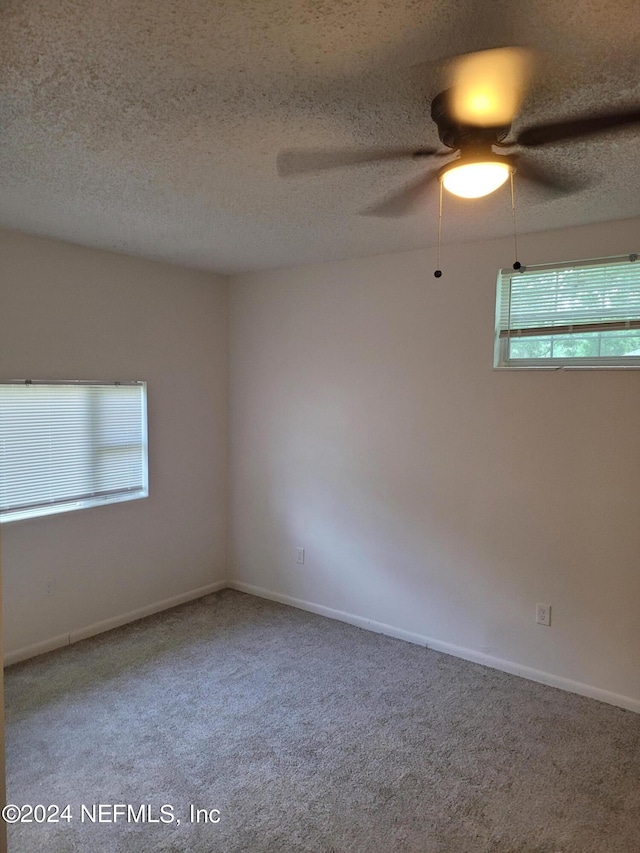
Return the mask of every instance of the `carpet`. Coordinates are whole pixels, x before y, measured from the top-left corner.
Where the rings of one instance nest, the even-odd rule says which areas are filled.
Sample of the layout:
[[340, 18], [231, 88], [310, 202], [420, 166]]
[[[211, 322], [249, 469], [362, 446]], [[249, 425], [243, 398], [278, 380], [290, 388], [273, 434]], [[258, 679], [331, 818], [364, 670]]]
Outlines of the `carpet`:
[[328, 619], [229, 589], [6, 669], [8, 803], [59, 807], [32, 813], [32, 821], [9, 826], [9, 853], [316, 853], [640, 853], [640, 715]]

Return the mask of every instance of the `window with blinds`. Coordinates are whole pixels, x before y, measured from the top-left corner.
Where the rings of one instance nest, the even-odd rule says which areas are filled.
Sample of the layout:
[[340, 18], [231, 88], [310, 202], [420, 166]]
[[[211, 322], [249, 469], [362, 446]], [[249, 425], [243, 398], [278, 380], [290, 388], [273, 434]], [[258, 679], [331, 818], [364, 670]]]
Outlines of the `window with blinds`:
[[148, 493], [146, 382], [127, 382], [111, 384], [80, 382], [34, 382], [0, 384], [0, 522], [7, 522], [110, 503], [146, 497]]
[[502, 270], [498, 277], [495, 360], [495, 367], [640, 367], [640, 262], [635, 254], [621, 257], [542, 266], [528, 267], [521, 271]]

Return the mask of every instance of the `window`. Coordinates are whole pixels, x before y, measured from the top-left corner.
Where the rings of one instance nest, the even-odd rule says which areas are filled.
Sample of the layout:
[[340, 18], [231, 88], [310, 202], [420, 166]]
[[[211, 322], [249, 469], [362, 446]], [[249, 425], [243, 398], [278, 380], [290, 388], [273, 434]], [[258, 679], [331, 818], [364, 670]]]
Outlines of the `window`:
[[498, 277], [496, 324], [495, 367], [640, 367], [640, 262], [635, 254], [622, 257], [529, 267], [519, 271], [502, 270]]
[[131, 382], [110, 384], [81, 382], [34, 382], [0, 383], [0, 521], [6, 522], [148, 496], [147, 471], [146, 382]]

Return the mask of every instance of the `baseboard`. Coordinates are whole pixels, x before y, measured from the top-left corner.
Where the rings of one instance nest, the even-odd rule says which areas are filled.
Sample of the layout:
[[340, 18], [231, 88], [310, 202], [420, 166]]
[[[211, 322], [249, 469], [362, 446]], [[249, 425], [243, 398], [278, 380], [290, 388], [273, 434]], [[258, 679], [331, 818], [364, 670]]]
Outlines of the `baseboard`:
[[7, 653], [4, 657], [4, 667], [79, 641], [218, 591], [227, 587], [259, 597], [278, 602], [388, 636], [406, 641], [530, 680], [600, 701], [640, 714], [640, 700], [611, 692], [591, 685], [576, 681], [467, 648], [408, 631], [350, 613], [278, 593], [250, 584], [234, 580], [222, 580], [172, 597], [121, 615]]
[[4, 654], [4, 667], [54, 650], [69, 644], [69, 634], [65, 633], [48, 639]]
[[4, 654], [4, 667], [13, 664], [102, 633], [140, 619], [221, 590], [228, 585], [226, 580], [222, 580], [137, 609], [106, 620], [100, 621], [76, 630]]
[[259, 597], [275, 601], [375, 632], [406, 641], [530, 680], [600, 701], [640, 714], [640, 700], [618, 694], [590, 685], [489, 655], [481, 652], [414, 633], [346, 612], [278, 593], [236, 580], [230, 580], [227, 585], [231, 588]]

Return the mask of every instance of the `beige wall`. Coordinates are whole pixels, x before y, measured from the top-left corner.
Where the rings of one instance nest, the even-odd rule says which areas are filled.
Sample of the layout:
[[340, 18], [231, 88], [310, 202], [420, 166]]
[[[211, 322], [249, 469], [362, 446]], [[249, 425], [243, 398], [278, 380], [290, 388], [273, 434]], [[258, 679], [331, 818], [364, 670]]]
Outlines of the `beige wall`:
[[[639, 439], [640, 371], [503, 372], [492, 370], [495, 271], [513, 260], [510, 240], [443, 248], [443, 279], [433, 279], [434, 253], [415, 252], [239, 277], [231, 281], [231, 342], [227, 351], [227, 281], [208, 274], [0, 231], [0, 378], [142, 378], [149, 382], [150, 498], [3, 526], [5, 651], [9, 653], [207, 586], [225, 578], [228, 529], [235, 582], [410, 638], [425, 638], [444, 649], [583, 689], [640, 710], [640, 616]], [[520, 256], [531, 263], [636, 251], [640, 221], [634, 220], [522, 237]], [[231, 519], [227, 524], [227, 354], [231, 359]], [[533, 624], [537, 600], [554, 607], [550, 630]], [[296, 566], [294, 548], [306, 547], [306, 565]], [[55, 596], [44, 595], [48, 579], [55, 580]]]
[[[3, 525], [4, 641], [6, 654], [206, 586], [226, 577], [227, 483], [227, 288], [226, 280], [209, 274], [8, 232], [0, 232], [0, 379], [140, 379], [148, 381], [150, 496], [146, 499]], [[54, 596], [44, 596], [47, 579], [55, 581]]]
[[[511, 240], [443, 248], [443, 278], [435, 280], [433, 252], [414, 252], [238, 277], [231, 287], [231, 551], [235, 581], [279, 597], [385, 625], [400, 634], [432, 639], [436, 646], [571, 687], [569, 682], [640, 710], [640, 523], [640, 371], [496, 371], [492, 369], [496, 272], [513, 261]], [[520, 259], [531, 264], [639, 251], [640, 219], [521, 237]], [[534, 624], [535, 602], [551, 603], [554, 623], [550, 629]], [[306, 547], [306, 565], [295, 565], [295, 546]]]

